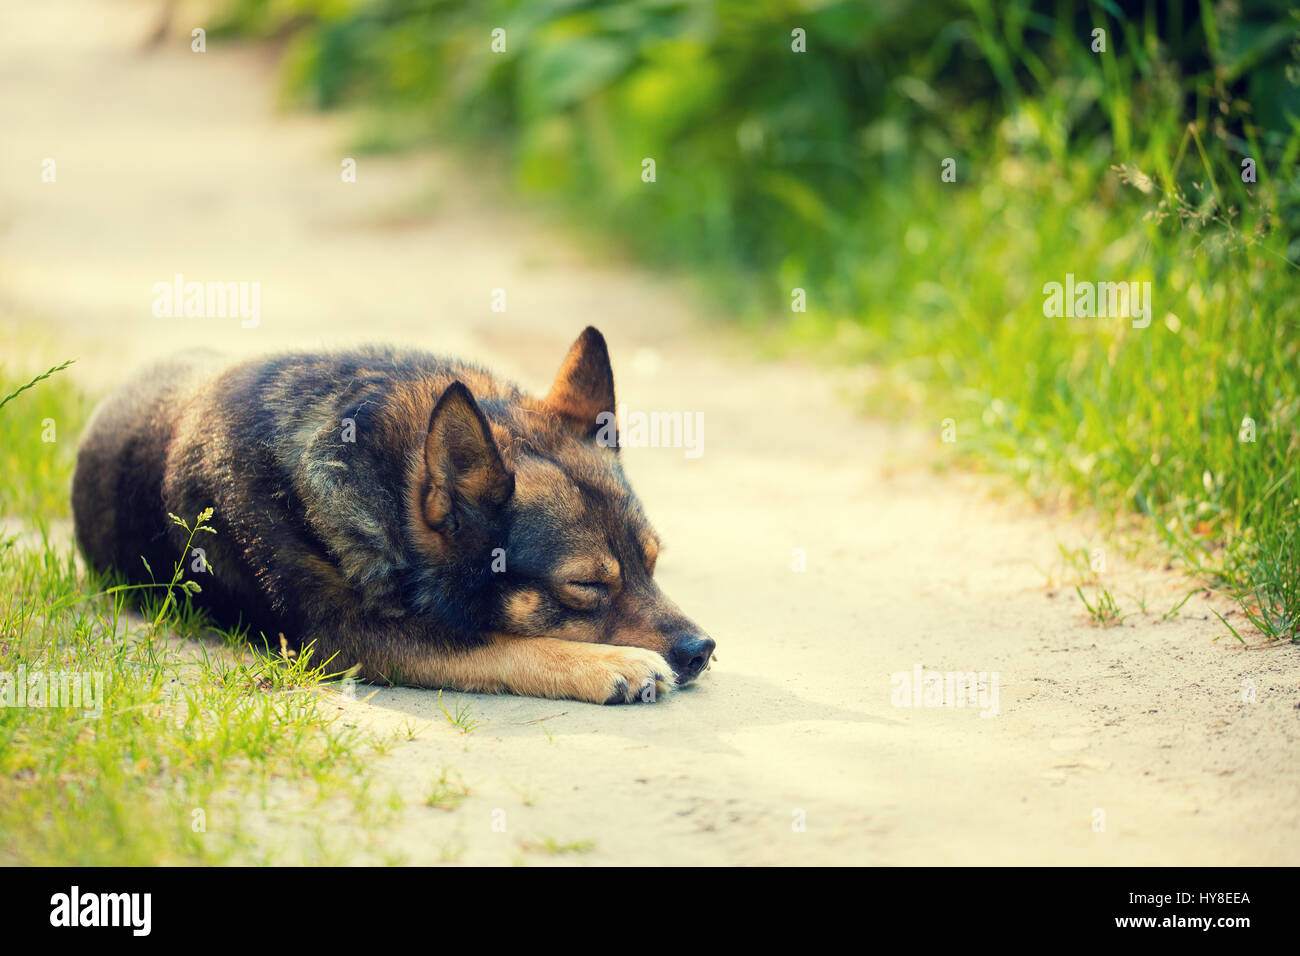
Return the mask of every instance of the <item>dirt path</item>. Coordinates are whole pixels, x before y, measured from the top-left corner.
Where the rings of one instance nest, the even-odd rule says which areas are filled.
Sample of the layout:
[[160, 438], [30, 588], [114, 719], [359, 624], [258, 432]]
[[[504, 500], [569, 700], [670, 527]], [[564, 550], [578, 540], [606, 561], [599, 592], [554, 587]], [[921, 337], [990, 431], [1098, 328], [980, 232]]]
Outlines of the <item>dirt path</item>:
[[[374, 764], [374, 776], [412, 801], [385, 829], [356, 828], [356, 859], [682, 863], [1300, 863], [1300, 763], [1296, 759], [1300, 659], [1295, 648], [1245, 652], [1212, 639], [1224, 632], [1198, 595], [1169, 623], [1160, 618], [1186, 591], [1179, 577], [1125, 565], [1124, 544], [981, 495], [971, 480], [937, 478], [917, 462], [944, 449], [933, 437], [852, 416], [822, 373], [790, 365], [759, 365], [699, 318], [665, 282], [580, 252], [440, 154], [359, 160], [356, 184], [340, 182], [345, 126], [333, 118], [272, 112], [272, 67], [265, 53], [222, 49], [192, 55], [183, 34], [147, 56], [134, 49], [158, 11], [152, 4], [74, 1], [0, 6], [0, 302], [6, 349], [55, 361], [75, 342], [87, 387], [110, 383], [143, 357], [196, 343], [245, 352], [380, 339], [472, 356], [541, 389], [576, 331], [594, 322], [610, 339], [621, 396], [631, 409], [704, 412], [704, 454], [689, 460], [680, 449], [628, 449], [627, 467], [668, 547], [659, 568], [666, 590], [719, 640], [719, 661], [699, 686], [651, 706], [604, 708], [568, 702], [467, 696], [480, 727], [464, 736], [440, 717], [435, 693], [384, 689], [363, 703], [338, 699], [345, 719], [390, 733], [414, 726], [417, 736]], [[180, 272], [189, 279], [261, 282], [261, 321], [153, 318], [151, 286]], [[1090, 625], [1061, 568], [1057, 544], [1106, 548], [1110, 590], [1144, 597], [1155, 612], [1104, 630]], [[893, 674], [935, 671], [998, 673], [997, 716], [969, 708], [892, 706]], [[451, 813], [418, 805], [444, 766], [472, 793]], [[546, 841], [593, 844], [583, 852], [551, 854]], [[507, 289], [507, 313], [489, 311], [492, 289]], [[41, 182], [43, 158], [55, 158], [57, 182]], [[292, 812], [267, 810], [267, 828]]]

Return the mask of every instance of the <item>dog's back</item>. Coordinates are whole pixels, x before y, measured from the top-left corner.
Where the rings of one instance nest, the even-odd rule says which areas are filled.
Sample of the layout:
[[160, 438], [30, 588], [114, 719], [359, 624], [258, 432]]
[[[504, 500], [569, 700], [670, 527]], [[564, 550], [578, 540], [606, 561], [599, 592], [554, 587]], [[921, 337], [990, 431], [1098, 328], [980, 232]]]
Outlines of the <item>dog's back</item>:
[[81, 439], [73, 481], [72, 498], [75, 532], [90, 564], [99, 570], [116, 567], [135, 583], [149, 581], [142, 557], [161, 575], [180, 556], [169, 546], [163, 488], [168, 451], [174, 436], [179, 407], [193, 395], [197, 384], [217, 371], [217, 356], [209, 352], [197, 352], [172, 357], [145, 368], [116, 389], [96, 408]]
[[[433, 398], [454, 379], [472, 379], [484, 395], [516, 392], [472, 366], [440, 359], [425, 352], [365, 347], [336, 353], [292, 353], [234, 363], [210, 351], [179, 356], [141, 370], [100, 404], [83, 434], [73, 484], [74, 531], [92, 568], [119, 570], [131, 584], [166, 583], [177, 559], [191, 565], [193, 556], [182, 553], [188, 534], [168, 517], [171, 512], [192, 525], [200, 511], [215, 507], [219, 535], [194, 540], [217, 576], [203, 576], [200, 602], [221, 624], [247, 624], [272, 636], [283, 629], [294, 644], [296, 627], [287, 627], [285, 618], [298, 619], [317, 598], [327, 559], [381, 590], [395, 588], [403, 536], [401, 491], [411, 450], [419, 446]], [[409, 396], [414, 408], [395, 419], [407, 426], [400, 435], [387, 425], [395, 418], [380, 412]], [[361, 440], [349, 445], [348, 426]]]

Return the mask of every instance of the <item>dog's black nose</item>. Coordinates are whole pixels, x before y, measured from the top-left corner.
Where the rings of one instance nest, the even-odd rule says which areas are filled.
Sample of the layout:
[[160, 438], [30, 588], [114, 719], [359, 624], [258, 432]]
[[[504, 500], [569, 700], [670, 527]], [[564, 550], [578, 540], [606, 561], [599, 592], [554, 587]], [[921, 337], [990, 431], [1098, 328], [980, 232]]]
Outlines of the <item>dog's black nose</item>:
[[695, 678], [708, 664], [716, 645], [715, 641], [707, 637], [691, 633], [687, 633], [677, 637], [670, 649], [667, 658], [668, 662], [677, 674], [677, 683], [685, 683]]

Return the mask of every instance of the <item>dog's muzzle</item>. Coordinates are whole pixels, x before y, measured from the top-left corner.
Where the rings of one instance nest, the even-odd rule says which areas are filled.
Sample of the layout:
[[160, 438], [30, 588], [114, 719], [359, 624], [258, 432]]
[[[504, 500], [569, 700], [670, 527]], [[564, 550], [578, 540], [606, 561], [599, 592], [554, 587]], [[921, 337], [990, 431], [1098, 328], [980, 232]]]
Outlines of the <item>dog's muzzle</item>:
[[709, 664], [716, 646], [716, 642], [705, 636], [693, 633], [685, 633], [676, 637], [667, 655], [667, 661], [676, 674], [676, 683], [680, 685], [688, 683], [696, 678]]

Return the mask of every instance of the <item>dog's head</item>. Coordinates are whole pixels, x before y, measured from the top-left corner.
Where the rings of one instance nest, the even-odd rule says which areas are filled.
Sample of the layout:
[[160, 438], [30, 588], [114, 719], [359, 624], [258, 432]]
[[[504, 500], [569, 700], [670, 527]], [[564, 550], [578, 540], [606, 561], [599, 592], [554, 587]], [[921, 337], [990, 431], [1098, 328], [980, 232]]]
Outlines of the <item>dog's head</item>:
[[572, 346], [548, 394], [543, 399], [476, 399], [462, 382], [454, 382], [439, 398], [430, 418], [419, 497], [420, 515], [443, 562], [467, 567], [484, 592], [484, 629], [517, 635], [642, 647], [660, 653], [674, 670], [678, 684], [690, 682], [708, 666], [716, 644], [663, 594], [654, 578], [660, 543], [625, 477], [617, 448], [613, 375], [605, 342], [596, 328], [588, 327]]

